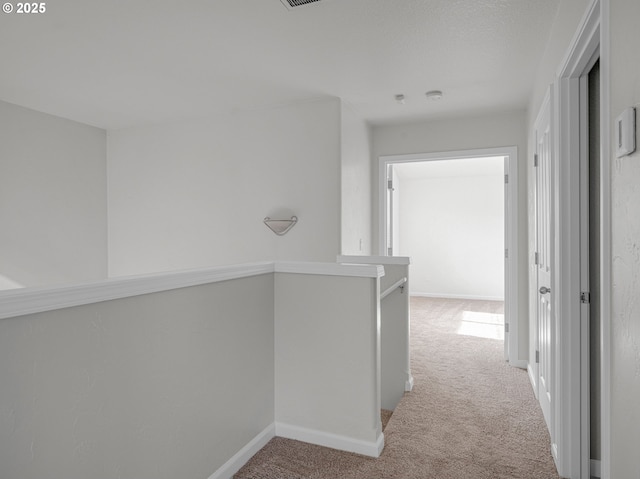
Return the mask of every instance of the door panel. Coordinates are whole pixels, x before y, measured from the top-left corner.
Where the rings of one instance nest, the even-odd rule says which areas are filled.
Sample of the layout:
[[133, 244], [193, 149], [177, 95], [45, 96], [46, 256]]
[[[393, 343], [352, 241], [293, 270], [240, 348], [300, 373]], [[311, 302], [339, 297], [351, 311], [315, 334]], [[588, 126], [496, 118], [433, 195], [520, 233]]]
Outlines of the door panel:
[[536, 238], [538, 258], [537, 269], [537, 283], [536, 292], [538, 299], [537, 303], [538, 361], [538, 397], [547, 426], [551, 431], [551, 415], [553, 380], [552, 336], [553, 326], [551, 278], [551, 137], [549, 101], [546, 101], [536, 124], [536, 153], [537, 157], [536, 178]]

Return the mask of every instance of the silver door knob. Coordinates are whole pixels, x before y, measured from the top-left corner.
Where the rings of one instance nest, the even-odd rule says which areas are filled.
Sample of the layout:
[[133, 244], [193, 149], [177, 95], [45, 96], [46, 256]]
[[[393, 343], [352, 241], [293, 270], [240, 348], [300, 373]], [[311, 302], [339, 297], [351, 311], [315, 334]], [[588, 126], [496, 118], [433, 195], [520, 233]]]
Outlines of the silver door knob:
[[544, 294], [543, 295], [551, 292], [551, 289], [547, 287], [543, 286], [539, 289], [540, 294]]

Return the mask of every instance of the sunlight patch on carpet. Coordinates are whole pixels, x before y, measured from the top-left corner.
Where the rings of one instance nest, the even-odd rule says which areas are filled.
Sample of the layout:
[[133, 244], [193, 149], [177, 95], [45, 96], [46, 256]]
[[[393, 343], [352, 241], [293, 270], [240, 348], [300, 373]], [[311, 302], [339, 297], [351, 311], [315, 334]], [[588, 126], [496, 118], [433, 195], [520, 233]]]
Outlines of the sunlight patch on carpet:
[[504, 340], [504, 314], [487, 313], [470, 311], [463, 311], [460, 326], [458, 327], [457, 334], [462, 335], [489, 339]]

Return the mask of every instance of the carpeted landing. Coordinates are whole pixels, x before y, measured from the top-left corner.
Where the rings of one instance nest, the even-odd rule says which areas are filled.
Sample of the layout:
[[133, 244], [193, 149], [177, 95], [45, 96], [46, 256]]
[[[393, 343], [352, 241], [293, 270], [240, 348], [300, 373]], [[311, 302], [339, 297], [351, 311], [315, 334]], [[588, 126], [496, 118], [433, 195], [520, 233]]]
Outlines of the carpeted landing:
[[539, 406], [534, 397], [526, 372], [507, 365], [503, 358], [503, 341], [492, 338], [501, 329], [499, 323], [503, 308], [502, 302], [471, 301], [425, 298], [412, 298], [411, 351], [412, 374], [415, 380], [414, 390], [404, 396], [389, 419], [389, 412], [382, 411], [383, 422], [388, 420], [385, 430], [385, 448], [381, 456], [375, 459], [275, 437], [235, 475], [235, 479], [373, 479], [377, 478], [492, 479], [551, 479], [558, 478], [550, 452], [549, 438]]

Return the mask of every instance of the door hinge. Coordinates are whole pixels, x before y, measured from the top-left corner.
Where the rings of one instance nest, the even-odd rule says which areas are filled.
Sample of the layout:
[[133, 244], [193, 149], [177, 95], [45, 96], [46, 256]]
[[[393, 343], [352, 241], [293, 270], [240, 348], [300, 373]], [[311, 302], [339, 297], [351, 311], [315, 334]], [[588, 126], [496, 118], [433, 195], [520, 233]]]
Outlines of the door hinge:
[[590, 292], [581, 292], [580, 297], [581, 303], [590, 304]]
[[505, 323], [504, 326], [504, 331], [505, 333], [509, 333], [509, 323]]
[[507, 249], [505, 249], [505, 259], [508, 259], [509, 257], [509, 250]]
[[509, 175], [507, 174], [503, 175], [505, 176], [505, 184], [508, 184], [509, 182]]
[[393, 190], [393, 181], [392, 179], [388, 179], [387, 183], [387, 187], [389, 190]]
[[535, 363], [539, 363], [540, 362], [539, 359], [539, 352], [537, 349], [535, 352]]
[[534, 263], [535, 265], [539, 265], [539, 253], [537, 252], [535, 252], [534, 259]]
[[538, 154], [534, 154], [534, 167], [538, 167]]

